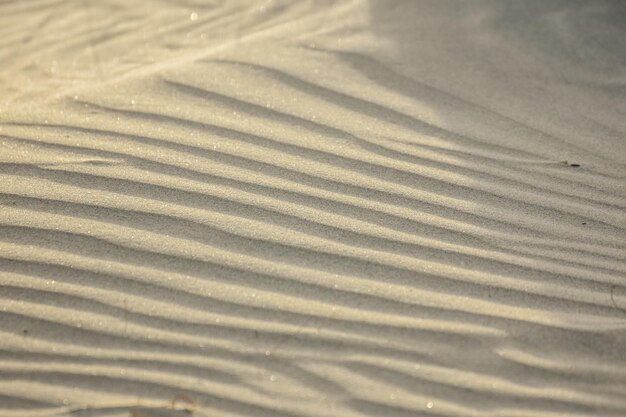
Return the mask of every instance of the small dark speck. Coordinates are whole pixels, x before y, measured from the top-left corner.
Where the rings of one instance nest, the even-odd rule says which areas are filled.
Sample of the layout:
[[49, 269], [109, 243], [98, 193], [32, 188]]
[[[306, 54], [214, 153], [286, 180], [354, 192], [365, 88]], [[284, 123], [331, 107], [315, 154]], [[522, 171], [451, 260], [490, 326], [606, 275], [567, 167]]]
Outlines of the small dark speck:
[[569, 165], [572, 167], [580, 167], [580, 164], [573, 163]]
[[93, 160], [89, 160], [91, 161], [84, 161], [83, 163], [87, 165], [98, 166], [107, 166], [114, 165], [116, 164], [108, 161]]
[[26, 329], [24, 329], [23, 332], [23, 334], [28, 334], [28, 330]]
[[582, 225], [586, 225], [587, 223], [586, 222], [582, 222]]

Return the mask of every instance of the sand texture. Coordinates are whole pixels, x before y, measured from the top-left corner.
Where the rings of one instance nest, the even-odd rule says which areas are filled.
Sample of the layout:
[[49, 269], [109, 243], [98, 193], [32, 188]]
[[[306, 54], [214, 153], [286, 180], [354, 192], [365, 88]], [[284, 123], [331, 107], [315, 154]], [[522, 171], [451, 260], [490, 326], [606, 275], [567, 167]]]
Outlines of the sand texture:
[[0, 417], [107, 417], [200, 416], [205, 417], [626, 416], [626, 1], [415, 1], [260, 1], [4, 0], [0, 2]]

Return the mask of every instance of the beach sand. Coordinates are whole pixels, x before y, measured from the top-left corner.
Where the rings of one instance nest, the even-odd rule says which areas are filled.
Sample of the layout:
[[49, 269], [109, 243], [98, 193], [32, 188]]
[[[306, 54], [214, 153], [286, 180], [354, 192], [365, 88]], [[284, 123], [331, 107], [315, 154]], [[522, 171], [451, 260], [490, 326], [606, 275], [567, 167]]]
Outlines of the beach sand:
[[619, 1], [297, 1], [80, 1], [31, 0], [0, 2], [0, 417], [276, 416], [280, 417], [361, 416], [626, 416], [626, 3]]

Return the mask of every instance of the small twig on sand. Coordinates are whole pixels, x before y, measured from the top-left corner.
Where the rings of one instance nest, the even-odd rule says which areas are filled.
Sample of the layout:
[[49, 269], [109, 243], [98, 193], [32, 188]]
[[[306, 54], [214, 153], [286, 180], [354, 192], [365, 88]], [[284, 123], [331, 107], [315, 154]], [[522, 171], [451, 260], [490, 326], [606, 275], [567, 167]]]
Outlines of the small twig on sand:
[[626, 308], [625, 308], [618, 306], [615, 300], [614, 295], [614, 291], [616, 287], [617, 289], [617, 285], [612, 285], [610, 291], [610, 297], [614, 308], [620, 311], [624, 314], [626, 315]]

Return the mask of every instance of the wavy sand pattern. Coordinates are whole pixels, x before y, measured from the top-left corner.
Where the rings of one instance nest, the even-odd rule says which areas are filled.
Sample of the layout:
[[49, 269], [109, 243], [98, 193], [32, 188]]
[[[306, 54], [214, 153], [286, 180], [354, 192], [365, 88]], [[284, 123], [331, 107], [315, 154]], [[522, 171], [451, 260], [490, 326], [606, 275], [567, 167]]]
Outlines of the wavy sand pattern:
[[626, 6], [620, 1], [300, 1], [4, 1], [0, 6], [0, 416], [312, 416], [626, 416], [626, 28]]

